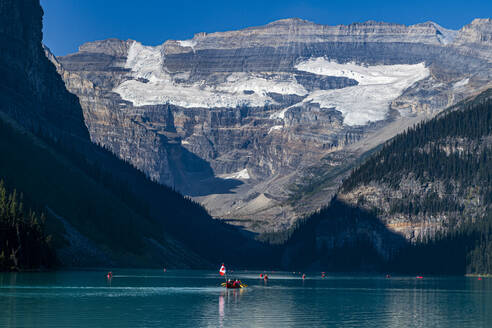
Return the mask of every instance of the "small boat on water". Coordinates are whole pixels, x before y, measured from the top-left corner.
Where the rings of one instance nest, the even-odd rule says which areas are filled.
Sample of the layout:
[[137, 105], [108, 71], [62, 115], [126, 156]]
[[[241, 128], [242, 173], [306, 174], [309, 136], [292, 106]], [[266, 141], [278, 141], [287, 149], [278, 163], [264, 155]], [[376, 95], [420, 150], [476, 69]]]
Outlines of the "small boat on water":
[[247, 285], [242, 283], [235, 284], [233, 283], [225, 282], [220, 285], [222, 286], [229, 289], [238, 289], [247, 287]]
[[[236, 279], [234, 281], [230, 279], [228, 281], [226, 278], [226, 281], [220, 284], [222, 286], [229, 289], [238, 289], [247, 287], [247, 285], [242, 283], [241, 281]], [[219, 274], [222, 276], [226, 277], [226, 274], [227, 272], [224, 264], [222, 264], [219, 270]]]

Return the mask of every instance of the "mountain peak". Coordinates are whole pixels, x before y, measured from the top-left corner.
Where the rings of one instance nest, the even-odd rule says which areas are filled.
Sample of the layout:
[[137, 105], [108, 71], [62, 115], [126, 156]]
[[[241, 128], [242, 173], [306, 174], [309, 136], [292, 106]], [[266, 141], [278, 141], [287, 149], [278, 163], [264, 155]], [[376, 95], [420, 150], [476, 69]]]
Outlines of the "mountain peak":
[[475, 18], [471, 23], [471, 25], [479, 25], [488, 24], [492, 24], [492, 19], [490, 18]]
[[469, 24], [464, 26], [459, 32], [456, 39], [455, 43], [462, 44], [476, 44], [480, 46], [478, 48], [485, 47], [483, 50], [487, 57], [492, 58], [490, 54], [490, 48], [492, 45], [492, 19], [488, 18], [476, 18]]
[[109, 39], [100, 40], [89, 42], [83, 43], [79, 48], [79, 52], [100, 53], [115, 56], [123, 56], [127, 54], [128, 48], [134, 41], [132, 40], [122, 40], [115, 38], [107, 38]]
[[279, 25], [288, 24], [292, 25], [309, 24], [316, 24], [310, 21], [295, 17], [291, 17], [293, 18], [287, 18], [274, 21], [267, 24], [268, 25]]
[[441, 42], [442, 44], [446, 45], [452, 43], [456, 37], [458, 31], [450, 29], [447, 29], [434, 22], [430, 21], [428, 23], [432, 25], [436, 30], [438, 38]]

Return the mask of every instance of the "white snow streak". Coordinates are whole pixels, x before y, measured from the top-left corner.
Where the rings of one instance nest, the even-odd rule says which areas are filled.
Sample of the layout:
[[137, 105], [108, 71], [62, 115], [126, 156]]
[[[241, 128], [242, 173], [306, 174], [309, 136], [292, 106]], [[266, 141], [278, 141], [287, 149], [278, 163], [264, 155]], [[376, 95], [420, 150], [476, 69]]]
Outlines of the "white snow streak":
[[463, 87], [469, 83], [469, 78], [465, 78], [459, 81], [454, 83], [453, 85], [453, 89], [457, 89], [458, 88]]
[[271, 119], [279, 119], [284, 120], [285, 118], [285, 113], [291, 108], [300, 104], [294, 104], [279, 111], [271, 114], [269, 117]]
[[228, 174], [220, 175], [221, 178], [228, 179], [250, 179], [250, 176], [247, 169], [246, 168], [242, 170], [234, 173]]
[[269, 130], [268, 134], [272, 133], [271, 132], [275, 130], [279, 130], [283, 128], [283, 126], [281, 125], [275, 125], [273, 126], [269, 129]]
[[193, 50], [197, 43], [195, 40], [191, 39], [189, 40], [180, 40], [176, 41], [180, 44], [181, 47], [189, 47], [193, 49]]

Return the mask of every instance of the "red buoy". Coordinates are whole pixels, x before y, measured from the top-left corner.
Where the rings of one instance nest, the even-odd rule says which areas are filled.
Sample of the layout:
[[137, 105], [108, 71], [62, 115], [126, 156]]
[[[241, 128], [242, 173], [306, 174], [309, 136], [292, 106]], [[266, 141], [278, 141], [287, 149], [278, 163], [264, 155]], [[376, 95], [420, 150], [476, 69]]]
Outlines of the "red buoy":
[[482, 279], [482, 277], [478, 277], [478, 280], [481, 281]]
[[260, 273], [259, 277], [262, 278], [263, 278], [263, 274]]
[[416, 279], [423, 279], [423, 276], [417, 276]]

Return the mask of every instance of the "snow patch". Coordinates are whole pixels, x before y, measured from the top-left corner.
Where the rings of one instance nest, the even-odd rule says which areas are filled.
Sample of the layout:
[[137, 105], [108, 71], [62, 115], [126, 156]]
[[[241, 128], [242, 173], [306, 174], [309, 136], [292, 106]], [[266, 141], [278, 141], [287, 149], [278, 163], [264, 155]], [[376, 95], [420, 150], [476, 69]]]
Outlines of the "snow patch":
[[277, 112], [273, 113], [268, 117], [271, 119], [279, 119], [284, 120], [285, 118], [285, 113], [291, 108], [297, 105], [299, 103], [292, 105], [281, 110]]
[[469, 83], [469, 78], [465, 78], [459, 81], [454, 83], [453, 85], [453, 89], [457, 89], [458, 88], [463, 87]]
[[429, 76], [429, 69], [422, 63], [411, 65], [384, 65], [364, 66], [354, 63], [348, 63], [342, 64], [320, 57], [307, 60], [295, 66], [299, 70], [321, 75], [343, 77], [347, 77], [358, 81], [359, 85], [339, 89], [314, 91], [303, 102], [318, 103], [321, 108], [334, 108], [342, 113], [344, 120], [344, 124], [352, 126], [357, 125], [363, 125], [385, 119], [391, 102], [402, 94], [401, 93], [416, 82]]
[[269, 135], [272, 131], [276, 130], [279, 130], [283, 128], [283, 126], [281, 125], [276, 125], [272, 126], [269, 130], [268, 133]]
[[195, 40], [191, 39], [188, 40], [179, 40], [178, 39], [177, 44], [178, 42], [181, 47], [189, 47], [193, 49], [193, 50], [197, 43]]
[[234, 179], [238, 180], [245, 179], [250, 179], [250, 176], [247, 169], [246, 168], [242, 170], [234, 173], [233, 173], [221, 175], [219, 177], [226, 179]]

